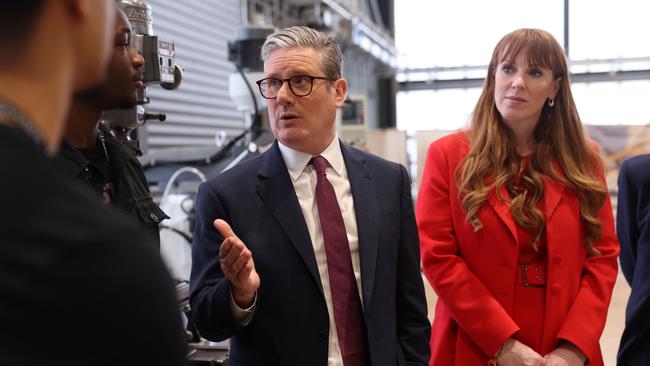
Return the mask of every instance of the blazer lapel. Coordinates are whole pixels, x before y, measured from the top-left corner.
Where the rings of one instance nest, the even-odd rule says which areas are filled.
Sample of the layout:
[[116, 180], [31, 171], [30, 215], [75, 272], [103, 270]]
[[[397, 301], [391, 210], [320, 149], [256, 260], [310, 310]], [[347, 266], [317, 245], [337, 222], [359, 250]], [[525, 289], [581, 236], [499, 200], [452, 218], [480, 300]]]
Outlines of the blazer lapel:
[[265, 159], [258, 172], [258, 178], [257, 193], [268, 208], [280, 226], [285, 232], [307, 267], [317, 285], [323, 294], [322, 285], [313, 248], [305, 221], [289, 175], [276, 141], [265, 155]]
[[353, 197], [358, 232], [361, 279], [364, 308], [368, 307], [372, 293], [377, 259], [379, 226], [378, 209], [378, 198], [373, 180], [364, 166], [366, 162], [365, 158], [353, 149], [341, 143], [341, 149], [345, 163]]
[[544, 177], [544, 211], [545, 221], [548, 225], [550, 219], [558, 205], [561, 200], [565, 187], [565, 185], [558, 181], [552, 179], [548, 177]]
[[498, 195], [495, 190], [491, 192], [488, 199], [488, 203], [495, 212], [501, 221], [505, 224], [509, 231], [515, 243], [518, 243], [518, 239], [516, 223], [508, 205], [502, 198], [508, 198], [508, 193], [505, 186], [501, 186], [500, 195]]
[[[565, 188], [563, 184], [548, 177], [544, 177], [544, 214], [545, 222], [548, 223], [550, 219], [561, 199]], [[515, 242], [518, 242], [516, 223], [514, 219], [507, 203], [500, 199], [496, 193], [497, 192], [492, 192], [488, 200], [489, 204], [501, 220], [508, 228]], [[508, 193], [504, 186], [501, 187], [501, 197], [507, 197]]]

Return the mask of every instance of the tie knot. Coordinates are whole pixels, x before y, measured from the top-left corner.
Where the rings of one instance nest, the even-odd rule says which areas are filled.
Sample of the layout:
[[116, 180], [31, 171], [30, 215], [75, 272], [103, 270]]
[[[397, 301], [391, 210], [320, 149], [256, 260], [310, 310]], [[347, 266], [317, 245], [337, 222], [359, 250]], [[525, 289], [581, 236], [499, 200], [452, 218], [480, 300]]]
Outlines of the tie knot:
[[311, 159], [311, 163], [314, 167], [318, 175], [326, 174], [327, 162], [326, 158], [320, 155], [316, 156]]

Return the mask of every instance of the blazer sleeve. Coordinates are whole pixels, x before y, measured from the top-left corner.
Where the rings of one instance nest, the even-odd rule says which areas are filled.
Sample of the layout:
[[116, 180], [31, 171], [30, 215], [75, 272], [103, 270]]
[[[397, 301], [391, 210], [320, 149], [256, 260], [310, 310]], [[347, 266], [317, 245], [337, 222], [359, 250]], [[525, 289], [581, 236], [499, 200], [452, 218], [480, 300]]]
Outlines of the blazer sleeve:
[[404, 167], [400, 166], [402, 186], [401, 199], [401, 214], [402, 220], [399, 250], [398, 254], [397, 293], [396, 297], [397, 317], [397, 336], [405, 359], [408, 365], [419, 365], [424, 366], [428, 365], [430, 354], [429, 340], [431, 333], [431, 329], [427, 314], [427, 308], [420, 266], [420, 259], [418, 235], [410, 189], [410, 180]]
[[452, 218], [451, 205], [456, 196], [450, 194], [450, 186], [453, 182], [454, 166], [450, 166], [448, 159], [449, 153], [435, 142], [429, 146], [416, 207], [417, 222], [421, 243], [421, 253], [424, 272], [442, 302], [456, 322], [487, 355], [491, 356], [502, 346], [506, 339], [520, 330], [514, 321], [481, 281], [467, 266], [462, 256], [459, 255], [459, 247]]
[[[200, 184], [196, 199], [196, 221], [193, 238], [192, 249], [192, 266], [190, 280], [190, 303], [195, 324], [200, 334], [207, 339], [215, 341], [222, 341], [234, 335], [243, 325], [235, 319], [231, 305], [230, 283], [221, 270], [219, 263], [219, 251], [223, 238], [213, 226], [214, 220], [219, 218], [230, 222], [217, 194], [212, 186], [212, 182]], [[257, 302], [255, 309], [259, 306]]]
[[[618, 274], [618, 267], [617, 258], [620, 250], [618, 240], [616, 236], [610, 196], [607, 194], [604, 203], [599, 212], [598, 217], [602, 226], [601, 238], [593, 246], [601, 253], [597, 255], [588, 255], [584, 263], [578, 291], [557, 335], [557, 341], [566, 340], [574, 344], [589, 358], [596, 352], [605, 323], [614, 285]], [[605, 185], [604, 173], [600, 178]]]

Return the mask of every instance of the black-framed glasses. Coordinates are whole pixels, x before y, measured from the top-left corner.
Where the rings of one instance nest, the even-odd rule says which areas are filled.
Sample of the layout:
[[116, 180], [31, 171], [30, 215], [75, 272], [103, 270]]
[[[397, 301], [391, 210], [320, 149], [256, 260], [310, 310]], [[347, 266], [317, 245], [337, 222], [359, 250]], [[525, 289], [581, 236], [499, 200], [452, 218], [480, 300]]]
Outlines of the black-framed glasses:
[[289, 88], [295, 96], [302, 97], [309, 95], [312, 91], [314, 82], [317, 79], [322, 80], [335, 81], [336, 79], [306, 75], [295, 75], [287, 79], [274, 78], [272, 77], [263, 79], [256, 81], [262, 96], [267, 99], [275, 99], [284, 82], [288, 82]]

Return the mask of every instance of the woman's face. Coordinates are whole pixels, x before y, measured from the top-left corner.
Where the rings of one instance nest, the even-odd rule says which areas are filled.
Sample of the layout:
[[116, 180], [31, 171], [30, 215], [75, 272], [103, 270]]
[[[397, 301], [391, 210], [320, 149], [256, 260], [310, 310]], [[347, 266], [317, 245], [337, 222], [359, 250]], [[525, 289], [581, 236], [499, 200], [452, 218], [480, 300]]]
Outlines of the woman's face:
[[512, 129], [519, 127], [523, 124], [534, 127], [539, 119], [543, 107], [548, 98], [554, 98], [559, 88], [560, 79], [555, 78], [551, 69], [535, 65], [528, 65], [526, 52], [522, 51], [517, 56], [515, 60], [504, 60], [498, 64], [495, 74], [495, 87], [494, 96], [496, 106], [505, 124]]

